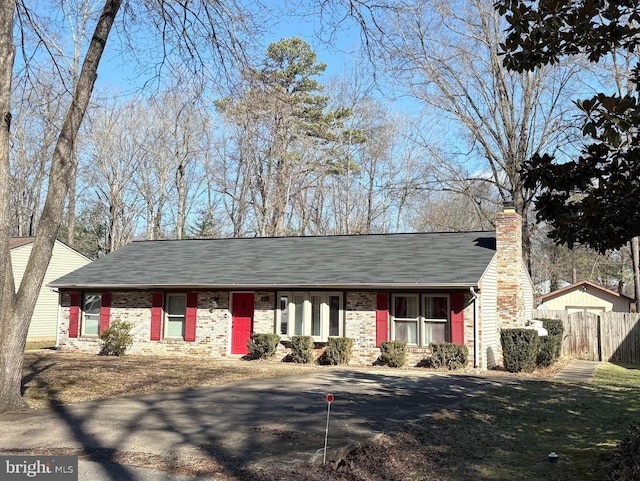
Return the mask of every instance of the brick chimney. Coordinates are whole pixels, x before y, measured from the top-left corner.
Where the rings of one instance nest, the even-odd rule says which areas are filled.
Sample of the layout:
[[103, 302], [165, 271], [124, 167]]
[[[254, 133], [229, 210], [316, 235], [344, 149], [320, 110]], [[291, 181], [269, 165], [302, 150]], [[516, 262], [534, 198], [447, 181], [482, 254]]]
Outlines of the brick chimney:
[[503, 212], [495, 217], [497, 261], [497, 319], [498, 329], [524, 327], [524, 302], [522, 264], [522, 218], [515, 210], [512, 202], [505, 202]]

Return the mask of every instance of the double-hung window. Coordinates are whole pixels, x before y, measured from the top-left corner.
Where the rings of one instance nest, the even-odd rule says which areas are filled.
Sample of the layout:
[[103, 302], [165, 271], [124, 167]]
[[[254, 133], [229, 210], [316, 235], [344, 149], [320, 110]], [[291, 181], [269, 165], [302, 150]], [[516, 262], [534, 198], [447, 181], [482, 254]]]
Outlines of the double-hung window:
[[99, 293], [86, 293], [83, 298], [82, 313], [82, 335], [87, 336], [99, 336], [100, 316], [100, 312], [102, 301], [102, 295]]
[[449, 294], [415, 294], [397, 294], [393, 295], [392, 309], [393, 323], [392, 332], [394, 340], [404, 341], [409, 345], [426, 347], [431, 343], [442, 343], [450, 340], [450, 307]]
[[299, 292], [278, 292], [279, 306], [277, 317], [277, 325], [276, 332], [283, 337], [289, 337], [302, 335], [311, 336], [317, 341], [321, 342], [326, 341], [328, 337], [337, 337], [342, 336], [343, 330], [342, 294], [338, 292]]
[[168, 293], [166, 296], [165, 321], [165, 338], [173, 338], [180, 339], [184, 338], [186, 314], [186, 294], [172, 293]]
[[433, 295], [429, 294], [424, 296], [423, 340], [423, 345], [427, 346], [431, 343], [441, 343], [446, 342], [448, 337], [447, 332], [450, 308], [449, 305], [449, 297], [445, 295]]
[[393, 305], [395, 340], [403, 341], [410, 345], [414, 345], [418, 344], [418, 329], [419, 325], [418, 302], [419, 298], [417, 294], [406, 294], [404, 295], [395, 295]]

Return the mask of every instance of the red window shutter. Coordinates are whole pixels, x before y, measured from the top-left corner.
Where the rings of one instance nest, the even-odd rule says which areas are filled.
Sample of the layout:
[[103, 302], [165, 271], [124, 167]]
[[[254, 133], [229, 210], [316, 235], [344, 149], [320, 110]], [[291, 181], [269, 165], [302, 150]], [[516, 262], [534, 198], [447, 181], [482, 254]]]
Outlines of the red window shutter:
[[464, 344], [464, 313], [465, 301], [463, 293], [451, 293], [451, 342], [455, 344]]
[[101, 298], [101, 305], [99, 323], [99, 333], [102, 334], [105, 330], [109, 328], [110, 322], [111, 292], [103, 292]]
[[187, 302], [185, 318], [185, 333], [184, 337], [185, 341], [195, 341], [196, 337], [197, 304], [198, 298], [198, 292], [189, 292], [187, 295]]
[[80, 304], [81, 297], [79, 292], [71, 292], [70, 295], [69, 327], [69, 338], [77, 338], [79, 331]]
[[150, 340], [161, 340], [162, 324], [163, 310], [164, 292], [154, 292], [152, 296], [151, 321], [151, 327]]
[[379, 292], [377, 294], [376, 319], [376, 346], [380, 347], [381, 343], [388, 340], [389, 336], [389, 293]]

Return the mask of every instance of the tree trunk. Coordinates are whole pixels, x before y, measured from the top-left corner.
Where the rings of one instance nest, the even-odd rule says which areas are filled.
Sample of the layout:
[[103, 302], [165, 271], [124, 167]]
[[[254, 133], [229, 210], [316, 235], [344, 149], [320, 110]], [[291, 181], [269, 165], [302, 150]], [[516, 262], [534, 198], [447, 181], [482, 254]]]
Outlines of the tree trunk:
[[176, 170], [176, 176], [177, 204], [177, 214], [175, 238], [179, 240], [184, 238], [186, 218], [186, 196], [187, 198], [186, 190], [185, 167], [186, 158], [185, 160], [181, 161]]
[[633, 267], [633, 274], [634, 294], [635, 300], [636, 312], [640, 312], [640, 237], [635, 237], [631, 239], [631, 256]]
[[0, 135], [0, 310], [3, 316], [0, 320], [0, 413], [26, 406], [21, 394], [21, 376], [24, 350], [29, 324], [35, 305], [51, 256], [57, 233], [62, 222], [65, 204], [71, 183], [70, 175], [75, 171], [73, 152], [77, 134], [91, 97], [99, 63], [110, 31], [122, 0], [106, 0], [84, 60], [82, 70], [56, 144], [51, 163], [47, 195], [35, 240], [20, 287], [16, 294], [13, 280], [9, 249], [9, 197], [6, 191], [8, 185], [9, 163], [10, 92], [13, 63], [13, 14], [16, 4], [10, 0], [0, 0], [0, 107], [4, 120]]
[[67, 224], [67, 237], [66, 241], [68, 246], [73, 247], [75, 239], [76, 197], [77, 157], [73, 163], [75, 167], [70, 175], [70, 185], [67, 214], [68, 215]]
[[13, 32], [15, 4], [14, 0], [0, 0], [0, 170], [0, 316], [0, 383], [0, 410], [17, 409], [25, 406], [20, 394], [22, 359], [26, 339], [21, 343], [21, 332], [14, 320], [15, 291], [9, 247], [10, 227], [10, 169], [9, 154], [11, 119], [11, 89], [15, 49], [13, 42]]

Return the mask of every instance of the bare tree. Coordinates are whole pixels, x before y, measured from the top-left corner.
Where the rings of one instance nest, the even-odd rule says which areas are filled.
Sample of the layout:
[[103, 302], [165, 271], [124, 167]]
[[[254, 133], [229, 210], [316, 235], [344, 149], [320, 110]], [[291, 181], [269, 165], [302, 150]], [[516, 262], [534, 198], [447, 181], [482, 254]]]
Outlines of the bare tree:
[[[157, 126], [145, 125], [145, 133], [142, 141], [143, 149], [138, 160], [139, 167], [134, 178], [136, 188], [144, 202], [144, 215], [146, 222], [146, 240], [156, 240], [171, 236], [167, 232], [165, 215], [170, 203], [173, 169], [173, 165], [170, 158], [158, 154], [155, 143], [161, 141], [163, 133]], [[143, 122], [152, 123], [152, 119], [146, 118]]]
[[[14, 284], [9, 247], [9, 238], [11, 233], [10, 178], [11, 92], [17, 48], [14, 43], [14, 28], [21, 29], [19, 66], [28, 70], [36, 57], [47, 59], [59, 67], [55, 52], [47, 47], [51, 45], [48, 28], [57, 24], [48, 16], [51, 12], [41, 8], [37, 10], [25, 1], [0, 0], [0, 113], [2, 121], [0, 132], [0, 310], [3, 314], [0, 324], [0, 412], [25, 407], [20, 388], [22, 361], [29, 323], [63, 217], [65, 203], [75, 176], [76, 162], [73, 154], [79, 129], [91, 97], [99, 65], [111, 31], [122, 4], [121, 0], [104, 0], [99, 13], [93, 20], [93, 34], [82, 59], [79, 77], [68, 97], [68, 109], [60, 128], [47, 180], [47, 191], [31, 255], [22, 281], [17, 290]], [[145, 39], [158, 38], [164, 55], [155, 63], [161, 73], [183, 66], [196, 73], [223, 72], [233, 57], [240, 64], [243, 60], [243, 43], [239, 39], [248, 40], [255, 29], [251, 23], [254, 18], [246, 13], [257, 9], [247, 9], [233, 2], [202, 1], [185, 4], [171, 1], [157, 0], [129, 6], [123, 27], [129, 29], [146, 21]], [[154, 31], [160, 33], [158, 37], [151, 36]], [[43, 7], [41, 2], [34, 7]]]
[[180, 239], [185, 235], [186, 221], [195, 199], [204, 183], [203, 171], [209, 148], [209, 138], [208, 132], [211, 128], [211, 120], [201, 92], [187, 90], [176, 86], [151, 101], [153, 128], [156, 138], [150, 139], [153, 146], [153, 154], [156, 159], [162, 158], [161, 163], [174, 173], [174, 183], [169, 186], [172, 191], [171, 199], [175, 199], [175, 238]]
[[[207, 190], [215, 196], [219, 195], [224, 209], [224, 216], [229, 220], [231, 227], [230, 236], [236, 238], [245, 236], [249, 232], [250, 216], [252, 211], [250, 203], [250, 172], [248, 172], [253, 156], [250, 142], [235, 143], [235, 139], [241, 139], [245, 138], [244, 130], [250, 127], [245, 123], [233, 123], [222, 131], [221, 136], [215, 147], [216, 154], [207, 162], [205, 170], [207, 178], [212, 181]], [[231, 131], [227, 134], [227, 128]]]
[[[61, 8], [69, 24], [72, 42], [72, 54], [70, 58], [64, 54], [64, 49], [62, 46], [58, 47], [61, 59], [66, 59], [68, 75], [71, 79], [71, 84], [69, 90], [73, 91], [79, 79], [82, 52], [87, 42], [90, 31], [90, 24], [98, 11], [100, 7], [100, 2], [95, 0], [61, 0]], [[68, 197], [67, 218], [67, 245], [74, 246], [76, 203], [76, 172], [71, 172], [71, 179]], [[77, 146], [74, 146], [74, 150], [72, 155], [77, 156]], [[71, 164], [77, 167], [77, 159]]]
[[[423, 208], [416, 211], [415, 217], [412, 223], [416, 230], [426, 232], [450, 232], [491, 230], [492, 226], [491, 221], [497, 212], [496, 203], [479, 200], [486, 196], [484, 183], [475, 184], [476, 195], [469, 193], [465, 195], [446, 191], [424, 191]], [[493, 217], [487, 214], [493, 208]]]
[[[505, 24], [494, 10], [492, 0], [418, 0], [406, 2], [384, 2], [375, 4], [346, 0], [326, 0], [320, 3], [326, 19], [351, 18], [360, 24], [365, 49], [387, 76], [387, 80], [421, 103], [430, 126], [440, 126], [440, 131], [428, 130], [435, 134], [423, 144], [435, 153], [439, 152], [429, 178], [424, 179], [425, 187], [469, 193], [468, 180], [492, 183], [501, 200], [513, 200], [518, 212], [528, 219], [533, 193], [524, 189], [519, 172], [522, 163], [538, 150], [556, 150], [563, 146], [569, 111], [573, 109], [568, 90], [578, 69], [576, 65], [557, 65], [530, 73], [520, 74], [506, 71], [498, 50]], [[523, 233], [527, 253], [531, 226], [525, 222]], [[464, 182], [460, 186], [459, 170], [465, 170]]]
[[9, 147], [11, 119], [11, 84], [15, 55], [15, 47], [13, 43], [14, 13], [17, 5], [12, 0], [3, 0], [0, 4], [0, 106], [4, 123], [0, 137], [0, 309], [4, 313], [0, 324], [0, 411], [25, 407], [20, 388], [22, 361], [29, 323], [51, 255], [56, 236], [62, 220], [64, 205], [70, 186], [70, 178], [74, 170], [72, 153], [77, 134], [91, 96], [98, 66], [110, 31], [121, 4], [119, 0], [107, 1], [97, 22], [93, 38], [85, 56], [82, 70], [53, 154], [48, 181], [48, 190], [32, 251], [21, 284], [16, 293], [9, 251], [10, 222], [9, 199]]
[[106, 253], [116, 250], [133, 239], [136, 219], [139, 213], [139, 196], [135, 190], [133, 180], [138, 169], [142, 148], [138, 121], [147, 113], [141, 111], [137, 103], [131, 102], [124, 104], [112, 100], [110, 105], [105, 105], [92, 111], [88, 117], [85, 130], [86, 138], [85, 159], [81, 161], [79, 172], [89, 194], [105, 213], [106, 237], [100, 251]]
[[333, 232], [342, 234], [388, 232], [408, 227], [403, 220], [404, 209], [416, 200], [421, 177], [425, 169], [423, 164], [425, 157], [416, 152], [422, 148], [405, 142], [410, 128], [405, 117], [391, 112], [378, 100], [374, 99], [366, 89], [358, 91], [356, 82], [350, 81], [341, 85], [335, 96], [336, 100], [349, 107], [352, 113], [346, 124], [348, 128], [342, 137], [337, 151], [340, 156], [331, 175], [325, 177], [330, 206], [326, 211], [335, 221]]
[[46, 177], [56, 140], [56, 133], [59, 128], [63, 109], [62, 96], [52, 88], [53, 73], [38, 72], [37, 81], [30, 85], [24, 83], [18, 84], [14, 97], [18, 100], [14, 118], [10, 156], [11, 168], [11, 187], [12, 234], [19, 236], [33, 236], [36, 232], [41, 209]]

